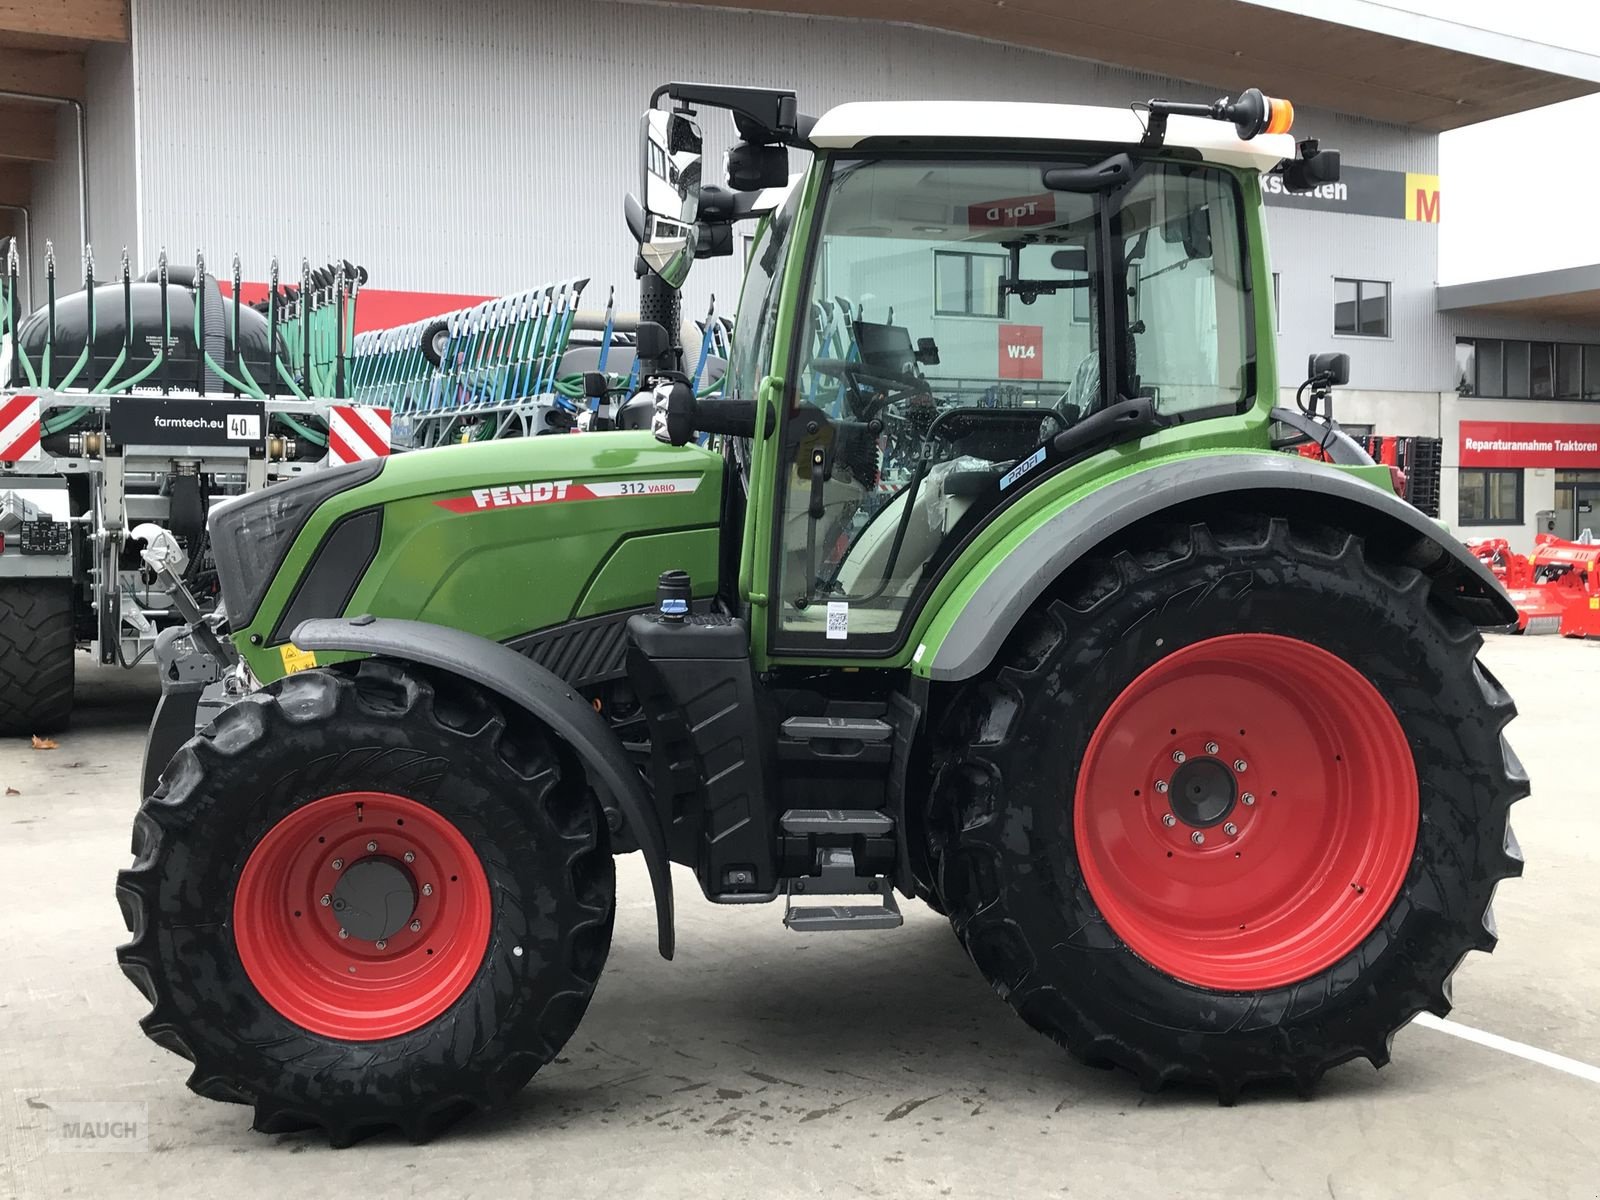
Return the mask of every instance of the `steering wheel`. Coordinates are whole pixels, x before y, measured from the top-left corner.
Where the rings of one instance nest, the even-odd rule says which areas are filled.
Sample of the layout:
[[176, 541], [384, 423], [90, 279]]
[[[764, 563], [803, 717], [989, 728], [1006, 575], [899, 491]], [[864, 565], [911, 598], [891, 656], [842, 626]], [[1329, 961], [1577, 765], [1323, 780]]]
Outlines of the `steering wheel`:
[[847, 385], [846, 397], [853, 416], [863, 422], [870, 422], [892, 403], [927, 391], [926, 382], [914, 376], [899, 375], [865, 367], [862, 363], [842, 359], [814, 358], [809, 363], [810, 368], [818, 373], [839, 379]]

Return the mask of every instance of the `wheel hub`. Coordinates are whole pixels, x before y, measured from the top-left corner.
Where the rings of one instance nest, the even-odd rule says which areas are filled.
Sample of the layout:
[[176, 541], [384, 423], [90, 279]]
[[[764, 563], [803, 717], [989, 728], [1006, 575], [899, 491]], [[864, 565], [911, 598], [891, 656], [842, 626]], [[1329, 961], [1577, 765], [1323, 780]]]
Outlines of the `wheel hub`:
[[1204, 829], [1223, 822], [1233, 811], [1238, 793], [1234, 774], [1225, 764], [1214, 757], [1188, 759], [1177, 768], [1169, 782], [1168, 801], [1173, 813], [1180, 822], [1191, 827]]
[[348, 1040], [373, 1040], [408, 1033], [438, 1016], [462, 994], [479, 968], [488, 945], [493, 903], [482, 863], [461, 830], [444, 814], [408, 798], [383, 793], [353, 792], [321, 797], [290, 812], [264, 833], [244, 864], [234, 896], [232, 927], [241, 962], [260, 995], [283, 1017], [311, 1031]]
[[1411, 861], [1421, 815], [1416, 770], [1407, 737], [1384, 696], [1346, 660], [1303, 640], [1268, 634], [1229, 634], [1191, 643], [1154, 662], [1115, 698], [1096, 727], [1078, 771], [1073, 817], [1076, 854], [1089, 890], [1111, 929], [1141, 958], [1180, 980], [1220, 990], [1262, 990], [1306, 979], [1349, 953], [1374, 928], [1397, 895]]
[[373, 942], [389, 939], [408, 925], [416, 908], [418, 888], [410, 872], [398, 861], [392, 858], [375, 856], [360, 860], [346, 869], [332, 892], [331, 910], [340, 927], [352, 938]]

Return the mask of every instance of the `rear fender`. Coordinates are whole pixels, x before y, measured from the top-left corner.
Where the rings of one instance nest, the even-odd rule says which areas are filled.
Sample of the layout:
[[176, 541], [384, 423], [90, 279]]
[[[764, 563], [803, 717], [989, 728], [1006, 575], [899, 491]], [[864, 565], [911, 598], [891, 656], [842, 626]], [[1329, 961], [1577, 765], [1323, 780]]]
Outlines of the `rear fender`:
[[1005, 554], [975, 565], [980, 581], [955, 613], [936, 617], [932, 629], [948, 622], [943, 635], [917, 663], [918, 672], [935, 681], [957, 681], [974, 677], [988, 666], [1019, 619], [1068, 568], [1144, 520], [1202, 505], [1224, 504], [1245, 510], [1301, 515], [1343, 528], [1380, 543], [1431, 578], [1435, 598], [1482, 628], [1513, 624], [1518, 616], [1500, 583], [1472, 552], [1438, 523], [1404, 501], [1351, 473], [1289, 455], [1265, 453], [1202, 454], [1168, 461], [1115, 480], [1047, 516]]
[[424, 622], [363, 617], [307, 620], [293, 630], [293, 644], [304, 651], [355, 652], [437, 668], [489, 689], [541, 720], [580, 757], [596, 790], [614, 799], [644, 854], [655, 898], [660, 954], [670, 960], [674, 950], [674, 915], [672, 885], [665, 837], [641, 779], [615, 733], [589, 703], [551, 671], [506, 646], [463, 631]]

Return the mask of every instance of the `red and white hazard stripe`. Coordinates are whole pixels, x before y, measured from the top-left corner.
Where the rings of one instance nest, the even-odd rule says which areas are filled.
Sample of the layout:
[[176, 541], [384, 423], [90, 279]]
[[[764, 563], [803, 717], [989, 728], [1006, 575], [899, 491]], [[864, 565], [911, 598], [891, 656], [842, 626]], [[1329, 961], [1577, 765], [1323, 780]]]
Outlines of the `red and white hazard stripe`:
[[334, 405], [329, 408], [328, 425], [329, 465], [341, 465], [390, 455], [392, 409], [362, 405]]
[[41, 416], [39, 398], [33, 395], [0, 396], [0, 462], [37, 461], [40, 457]]

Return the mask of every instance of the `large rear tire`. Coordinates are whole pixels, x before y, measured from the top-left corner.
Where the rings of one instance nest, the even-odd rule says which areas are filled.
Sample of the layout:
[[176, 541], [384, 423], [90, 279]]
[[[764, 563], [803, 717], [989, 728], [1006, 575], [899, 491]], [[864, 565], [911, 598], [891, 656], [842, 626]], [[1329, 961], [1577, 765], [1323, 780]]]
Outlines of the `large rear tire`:
[[0, 737], [56, 732], [68, 725], [73, 707], [75, 640], [71, 582], [62, 578], [0, 582]]
[[614, 871], [604, 821], [573, 758], [536, 723], [459, 681], [369, 660], [349, 672], [303, 671], [234, 705], [177, 754], [135, 821], [133, 868], [119, 874], [117, 892], [133, 940], [118, 949], [120, 965], [154, 1007], [140, 1024], [153, 1040], [194, 1063], [189, 1087], [208, 1098], [253, 1104], [256, 1129], [269, 1132], [320, 1125], [337, 1146], [393, 1125], [423, 1141], [466, 1112], [502, 1104], [560, 1051], [584, 1012], [609, 949], [614, 909]]
[[1480, 635], [1435, 599], [1420, 571], [1370, 558], [1360, 538], [1327, 527], [1231, 516], [1206, 524], [1145, 528], [1117, 554], [1080, 566], [1019, 625], [988, 674], [955, 699], [945, 722], [928, 815], [929, 851], [938, 890], [972, 959], [1025, 1020], [1085, 1062], [1129, 1068], [1150, 1091], [1176, 1080], [1210, 1085], [1229, 1104], [1247, 1082], [1286, 1079], [1306, 1092], [1327, 1069], [1359, 1056], [1383, 1066], [1394, 1033], [1420, 1011], [1449, 1012], [1449, 978], [1467, 951], [1495, 946], [1491, 899], [1497, 881], [1521, 872], [1507, 810], [1528, 791], [1525, 775], [1500, 733], [1515, 712], [1511, 700], [1476, 658]]

